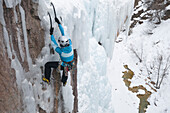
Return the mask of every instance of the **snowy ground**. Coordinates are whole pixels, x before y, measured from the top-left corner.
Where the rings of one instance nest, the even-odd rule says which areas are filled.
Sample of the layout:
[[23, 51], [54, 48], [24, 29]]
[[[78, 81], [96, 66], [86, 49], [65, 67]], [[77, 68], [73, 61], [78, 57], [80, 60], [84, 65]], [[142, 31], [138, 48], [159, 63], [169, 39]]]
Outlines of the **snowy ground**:
[[[153, 25], [147, 22], [143, 22], [145, 23], [141, 25], [137, 25], [133, 30], [133, 33], [126, 39], [119, 43], [116, 43], [111, 63], [108, 64], [108, 69], [107, 74], [110, 81], [112, 85], [112, 96], [113, 100], [112, 100], [115, 112], [118, 113], [124, 113], [125, 111], [129, 113], [137, 113], [138, 111], [139, 103], [139, 99], [132, 92], [128, 91], [127, 87], [124, 84], [122, 77], [122, 73], [124, 70], [123, 65], [127, 64], [132, 71], [134, 71], [135, 75], [132, 80], [132, 82], [131, 86], [135, 86], [142, 85], [148, 89], [150, 91], [154, 93], [150, 96], [149, 101], [151, 105], [149, 107], [148, 105], [147, 113], [169, 113], [170, 101], [169, 90], [170, 92], [170, 83], [168, 82], [170, 79], [170, 75], [168, 74], [164, 80], [160, 89], [158, 89], [156, 93], [149, 87], [145, 84], [146, 82], [145, 80], [148, 76], [146, 70], [145, 64], [148, 65], [153, 61], [155, 62], [155, 56], [157, 59], [157, 53], [161, 54], [166, 58], [167, 58], [170, 52], [170, 44], [169, 40], [170, 32], [167, 31], [170, 29], [170, 20], [166, 20], [168, 21], [164, 21], [159, 25], [155, 28], [153, 28]], [[132, 46], [140, 56], [141, 52], [142, 48], [143, 48], [142, 58], [143, 62], [139, 64], [139, 60], [131, 50]], [[151, 76], [151, 80], [155, 80], [156, 73], [152, 75]], [[148, 35], [148, 31], [153, 33], [152, 35]], [[161, 42], [156, 45], [154, 44], [159, 41]], [[123, 38], [123, 35], [120, 35], [119, 38]], [[125, 109], [120, 109], [120, 106], [124, 108]], [[142, 72], [139, 70], [142, 69]], [[168, 72], [170, 71], [169, 69]]]
[[[170, 111], [169, 106], [170, 108], [170, 98], [169, 94], [170, 88], [170, 82], [169, 84], [170, 77], [168, 73], [162, 83], [160, 90], [158, 88], [157, 92], [153, 91], [149, 86], [145, 84], [148, 76], [147, 74], [145, 65], [149, 65], [152, 61], [157, 62], [153, 59], [158, 56], [158, 52], [165, 57], [163, 58], [167, 58], [170, 52], [170, 44], [169, 40], [170, 32], [167, 31], [170, 29], [170, 20], [166, 20], [168, 21], [163, 21], [160, 25], [154, 26], [151, 23], [145, 22], [141, 25], [137, 25], [133, 30], [133, 33], [127, 39], [123, 33], [119, 36], [118, 40], [123, 38], [123, 41], [115, 44], [114, 50], [113, 57], [111, 61], [104, 57], [105, 53], [103, 49], [100, 45], [97, 45], [96, 41], [93, 39], [90, 40], [89, 49], [90, 47], [90, 58], [88, 62], [84, 64], [79, 63], [78, 68], [78, 80], [79, 102], [79, 107], [80, 113], [104, 113], [103, 108], [110, 110], [106, 113], [137, 113], [139, 106], [139, 99], [137, 98], [135, 93], [130, 92], [123, 81], [123, 71], [125, 71], [123, 65], [127, 64], [132, 71], [134, 71], [135, 75], [132, 80], [131, 86], [135, 86], [142, 85], [147, 88], [147, 90], [152, 92], [152, 94], [148, 100], [150, 103], [147, 110], [147, 113], [169, 113]], [[139, 60], [131, 50], [132, 46], [138, 54], [142, 53], [143, 57], [142, 58], [143, 62], [140, 63]], [[154, 82], [156, 73], [150, 76]], [[103, 98], [103, 96], [97, 96], [102, 93], [108, 98]], [[111, 107], [101, 107], [105, 105], [111, 105]], [[145, 92], [141, 91], [137, 94], [142, 94]], [[100, 104], [101, 99], [104, 105]], [[149, 35], [150, 31], [154, 34]], [[144, 70], [141, 73], [140, 69]], [[159, 42], [158, 45], [154, 43]], [[143, 53], [141, 50], [143, 47]], [[108, 79], [110, 83], [107, 83]], [[163, 63], [163, 68], [165, 65]], [[96, 107], [93, 109], [94, 105]], [[105, 85], [102, 87], [100, 86]]]

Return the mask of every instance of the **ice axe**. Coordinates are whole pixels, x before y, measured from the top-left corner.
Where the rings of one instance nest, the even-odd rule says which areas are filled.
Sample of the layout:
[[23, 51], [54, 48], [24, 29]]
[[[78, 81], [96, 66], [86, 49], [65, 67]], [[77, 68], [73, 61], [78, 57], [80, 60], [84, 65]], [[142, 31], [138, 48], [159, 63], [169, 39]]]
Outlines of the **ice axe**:
[[[51, 1], [52, 8], [53, 6], [54, 14], [55, 18], [57, 18], [56, 13], [56, 11], [53, 3]], [[62, 17], [60, 16], [61, 21], [62, 21]]]
[[55, 8], [52, 2], [51, 3], [51, 4], [53, 8], [55, 17], [56, 19], [56, 13]]
[[53, 29], [52, 25], [52, 21], [50, 13], [48, 12], [49, 17], [50, 21], [50, 29]]

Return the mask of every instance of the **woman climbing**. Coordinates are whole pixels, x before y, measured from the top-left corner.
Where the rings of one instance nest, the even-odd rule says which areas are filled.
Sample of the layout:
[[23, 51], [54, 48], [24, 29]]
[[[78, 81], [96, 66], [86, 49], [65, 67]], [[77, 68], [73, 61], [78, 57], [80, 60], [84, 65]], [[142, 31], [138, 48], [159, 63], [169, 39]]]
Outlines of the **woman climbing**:
[[[55, 15], [55, 22], [57, 22], [62, 35], [58, 40], [59, 46], [58, 45], [55, 39], [53, 33], [54, 29], [51, 25], [50, 32], [52, 44], [52, 46], [54, 49], [60, 56], [61, 62], [62, 60], [61, 67], [62, 77], [61, 81], [62, 81], [64, 86], [65, 86], [68, 78], [68, 75], [64, 73], [66, 72], [64, 71], [68, 71], [67, 72], [72, 68], [74, 55], [72, 45], [71, 39], [65, 36], [64, 30], [61, 24], [61, 23], [57, 17]], [[59, 64], [59, 61], [54, 61], [50, 62], [47, 62], [45, 65], [45, 77], [43, 77], [43, 81], [47, 82], [48, 84], [50, 83], [51, 69], [52, 68], [57, 68]], [[68, 70], [65, 70], [64, 66], [65, 68], [66, 66]]]

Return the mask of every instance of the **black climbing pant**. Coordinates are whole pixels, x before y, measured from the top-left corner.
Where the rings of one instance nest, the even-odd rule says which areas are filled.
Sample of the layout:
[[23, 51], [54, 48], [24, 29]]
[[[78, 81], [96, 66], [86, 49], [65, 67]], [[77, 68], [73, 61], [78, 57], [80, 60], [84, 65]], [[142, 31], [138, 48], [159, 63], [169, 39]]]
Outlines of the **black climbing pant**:
[[[59, 62], [47, 62], [45, 65], [45, 78], [49, 80], [50, 81], [51, 72], [51, 68], [57, 68], [59, 64]], [[63, 72], [64, 77], [65, 76], [64, 69], [63, 65], [62, 67], [61, 65], [61, 69]]]
[[47, 62], [45, 65], [45, 78], [49, 80], [50, 81], [51, 72], [51, 68], [57, 68], [59, 64], [59, 62]]
[[[59, 64], [59, 62], [47, 62], [45, 65], [45, 78], [49, 80], [50, 81], [51, 72], [51, 68], [57, 68]], [[62, 82], [66, 82], [67, 80], [67, 76], [66, 78], [64, 68], [61, 64], [61, 70], [63, 71], [62, 76]], [[64, 79], [64, 80], [63, 81], [63, 79]]]

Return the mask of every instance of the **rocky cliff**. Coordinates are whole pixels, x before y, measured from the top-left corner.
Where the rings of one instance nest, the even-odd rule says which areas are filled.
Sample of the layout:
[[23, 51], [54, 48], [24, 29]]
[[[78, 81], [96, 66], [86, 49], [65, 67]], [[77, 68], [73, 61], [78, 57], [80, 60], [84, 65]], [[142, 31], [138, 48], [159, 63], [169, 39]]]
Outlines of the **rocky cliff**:
[[[39, 94], [35, 95], [35, 85], [37, 78], [32, 75], [37, 72], [32, 72], [34, 65], [36, 65], [37, 58], [41, 55], [42, 49], [45, 45], [45, 32], [41, 25], [41, 21], [38, 15], [38, 5], [39, 5], [36, 1], [28, 0], [23, 0], [19, 3], [16, 1], [12, 3], [8, 3], [11, 1], [0, 0], [0, 52], [0, 80], [0, 113], [16, 113], [29, 112], [29, 106], [27, 106], [26, 101], [31, 101], [36, 109], [32, 113], [36, 111], [43, 113], [47, 111], [39, 105], [42, 102], [36, 102], [42, 98]], [[58, 72], [54, 71], [56, 81], [54, 81], [54, 101], [52, 105], [53, 113], [58, 113], [58, 104], [59, 98], [58, 100], [59, 93], [61, 96], [60, 89], [60, 77]], [[29, 95], [23, 92], [27, 89], [22, 85], [27, 83], [28, 88], [30, 88], [30, 94], [33, 98], [33, 100], [26, 100], [26, 96]], [[76, 76], [76, 71], [75, 69], [73, 83], [75, 99], [77, 99], [77, 95]], [[76, 106], [74, 111], [78, 111]], [[38, 78], [39, 82], [41, 78]], [[35, 78], [30, 78], [33, 76]], [[50, 101], [50, 98], [47, 99]]]
[[[20, 10], [20, 6], [19, 4], [11, 8], [12, 7], [7, 7], [7, 4], [5, 4], [5, 1], [1, 1], [3, 9], [4, 22], [6, 23], [0, 23], [0, 38], [1, 36], [0, 43], [0, 52], [1, 50], [0, 57], [1, 60], [0, 65], [1, 63], [0, 72], [0, 80], [1, 78], [0, 87], [1, 87], [0, 96], [1, 101], [0, 104], [0, 112], [6, 112], [11, 113], [9, 112], [17, 113], [22, 112], [23, 108], [22, 101], [22, 90], [18, 89], [18, 87], [16, 81], [16, 72], [11, 66], [11, 60], [13, 60], [17, 58], [20, 63], [25, 71], [28, 72], [29, 70], [28, 61], [26, 57], [28, 57], [26, 51], [26, 47], [24, 36], [24, 32], [22, 24], [22, 17]], [[30, 51], [29, 52], [31, 57], [33, 61], [33, 63], [40, 53], [42, 48], [44, 45], [44, 40], [42, 40], [42, 37], [44, 37], [44, 31], [40, 25], [40, 21], [37, 14], [37, 4], [32, 2], [31, 0], [26, 0], [28, 1], [22, 1], [21, 4], [25, 11], [26, 27], [27, 34], [28, 40], [28, 46]], [[22, 53], [22, 55], [20, 51], [24, 51]], [[25, 56], [25, 58], [21, 57]], [[7, 34], [8, 36], [5, 35]]]

